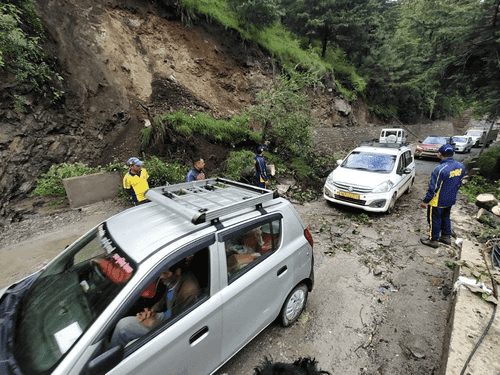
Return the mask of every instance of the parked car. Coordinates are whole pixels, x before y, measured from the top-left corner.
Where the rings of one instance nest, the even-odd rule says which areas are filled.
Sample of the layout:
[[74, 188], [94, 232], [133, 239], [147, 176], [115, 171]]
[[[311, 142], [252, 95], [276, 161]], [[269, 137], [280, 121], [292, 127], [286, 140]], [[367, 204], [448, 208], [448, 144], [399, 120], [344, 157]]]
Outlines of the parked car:
[[474, 145], [474, 142], [472, 138], [472, 137], [464, 135], [462, 136], [453, 136], [452, 139], [452, 143], [454, 144], [455, 150], [456, 152], [469, 153]]
[[439, 148], [443, 145], [447, 143], [452, 143], [451, 137], [431, 135], [426, 138], [423, 142], [417, 145], [415, 152], [415, 157], [417, 158], [426, 157], [439, 158], [438, 153]]
[[488, 146], [494, 142], [498, 138], [499, 129], [494, 127], [490, 129], [491, 123], [482, 124], [477, 122], [474, 127], [467, 130], [465, 135], [472, 137], [474, 143], [474, 147], [479, 147], [485, 144]]
[[392, 213], [396, 201], [405, 191], [409, 193], [412, 188], [415, 177], [415, 163], [411, 153], [411, 149], [407, 145], [390, 143], [367, 142], [362, 144], [349, 153], [345, 159], [338, 161], [338, 167], [331, 172], [327, 179], [323, 190], [325, 199], [330, 202], [353, 207], [357, 207], [367, 211]]
[[[313, 238], [290, 202], [267, 190], [223, 179], [209, 179], [147, 190], [146, 195], [152, 202], [125, 210], [103, 222], [76, 241], [40, 271], [0, 291], [0, 373], [20, 375], [56, 374], [60, 375], [93, 374], [212, 374], [276, 318], [285, 326], [292, 324], [301, 315], [314, 282]], [[126, 325], [116, 328], [118, 322], [137, 321], [137, 312], [149, 311], [151, 316], [139, 315], [147, 325], [147, 332], [122, 345], [111, 345], [111, 338]], [[165, 311], [143, 310], [158, 301], [165, 301]], [[164, 283], [174, 274], [187, 280], [175, 284]]]
[[382, 129], [379, 138], [379, 143], [406, 143], [407, 135], [406, 131], [404, 129], [400, 128], [389, 128], [387, 129]]

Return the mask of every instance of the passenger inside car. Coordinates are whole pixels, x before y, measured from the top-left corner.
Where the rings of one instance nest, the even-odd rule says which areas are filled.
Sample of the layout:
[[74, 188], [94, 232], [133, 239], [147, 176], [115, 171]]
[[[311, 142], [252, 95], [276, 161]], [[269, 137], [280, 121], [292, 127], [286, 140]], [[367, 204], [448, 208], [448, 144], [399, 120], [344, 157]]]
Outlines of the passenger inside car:
[[121, 319], [116, 326], [111, 339], [111, 346], [125, 345], [131, 341], [140, 337], [174, 317], [194, 303], [200, 293], [200, 286], [195, 276], [186, 270], [187, 260], [185, 258], [160, 274], [159, 280], [165, 287], [165, 292], [161, 299], [154, 305], [150, 308], [146, 308], [134, 316], [128, 316]]

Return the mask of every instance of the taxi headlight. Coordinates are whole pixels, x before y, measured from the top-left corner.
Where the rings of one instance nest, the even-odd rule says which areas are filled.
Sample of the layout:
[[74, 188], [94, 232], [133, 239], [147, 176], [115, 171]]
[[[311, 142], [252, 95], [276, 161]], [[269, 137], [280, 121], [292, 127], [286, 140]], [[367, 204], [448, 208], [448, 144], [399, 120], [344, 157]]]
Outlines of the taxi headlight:
[[387, 180], [379, 185], [375, 188], [374, 188], [372, 192], [375, 193], [382, 193], [389, 192], [392, 188], [394, 185], [391, 180]]
[[328, 177], [327, 178], [326, 182], [330, 185], [333, 185], [334, 184], [333, 173], [334, 172], [330, 173]]

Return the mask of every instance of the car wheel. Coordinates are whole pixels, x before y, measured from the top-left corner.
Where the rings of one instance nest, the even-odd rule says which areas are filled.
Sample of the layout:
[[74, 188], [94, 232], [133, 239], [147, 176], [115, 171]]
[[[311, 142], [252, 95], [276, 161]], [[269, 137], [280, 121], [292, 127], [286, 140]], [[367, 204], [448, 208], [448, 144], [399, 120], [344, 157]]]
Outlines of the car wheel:
[[308, 287], [304, 284], [300, 284], [295, 287], [286, 299], [281, 311], [280, 316], [281, 324], [285, 327], [289, 326], [298, 319], [305, 307], [307, 301], [308, 293]]
[[411, 193], [414, 182], [414, 178], [412, 178], [408, 187], [406, 191], [405, 192], [406, 194], [410, 194]]
[[395, 192], [394, 195], [392, 197], [387, 210], [386, 211], [387, 214], [391, 214], [394, 210], [395, 205], [397, 197], [397, 195]]

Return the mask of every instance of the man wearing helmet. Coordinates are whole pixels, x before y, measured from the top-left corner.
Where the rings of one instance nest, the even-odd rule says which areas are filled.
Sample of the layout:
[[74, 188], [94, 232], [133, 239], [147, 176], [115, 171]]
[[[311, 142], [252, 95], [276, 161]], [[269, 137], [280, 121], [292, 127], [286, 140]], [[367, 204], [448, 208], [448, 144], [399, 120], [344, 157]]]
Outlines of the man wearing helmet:
[[149, 176], [146, 170], [142, 168], [143, 162], [135, 157], [131, 157], [133, 158], [128, 159], [127, 164], [129, 167], [129, 172], [124, 176], [123, 181], [123, 186], [127, 194], [131, 196], [135, 205], [139, 205], [150, 201], [145, 197], [145, 193], [149, 188], [148, 180]]
[[264, 155], [267, 148], [265, 145], [260, 145], [257, 150], [257, 153], [254, 158], [256, 173], [255, 178], [255, 182], [256, 186], [263, 188], [267, 187], [269, 185], [267, 173], [267, 167], [264, 159]]

